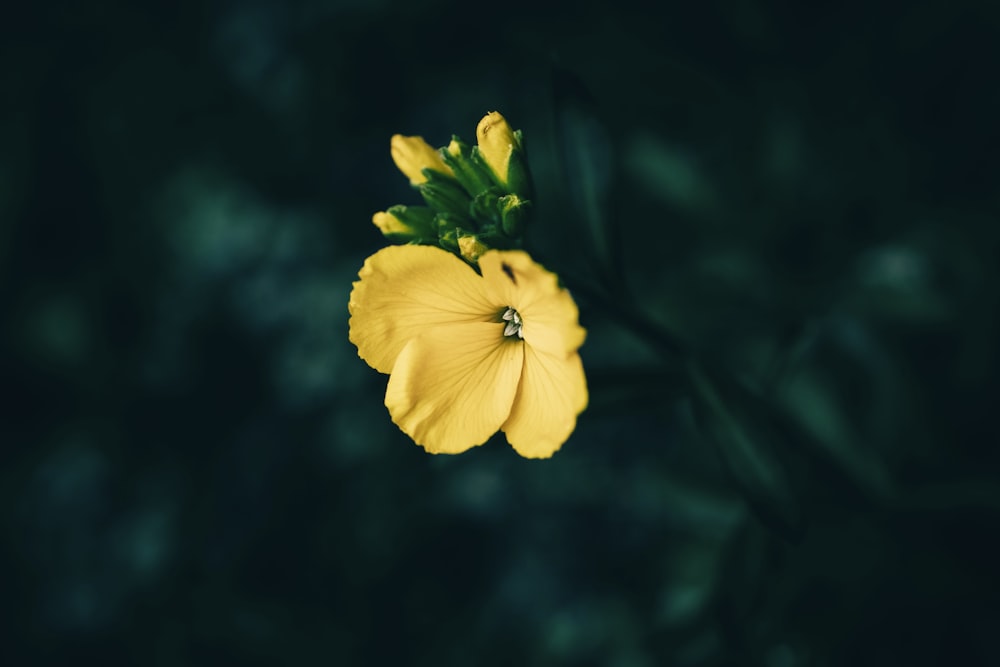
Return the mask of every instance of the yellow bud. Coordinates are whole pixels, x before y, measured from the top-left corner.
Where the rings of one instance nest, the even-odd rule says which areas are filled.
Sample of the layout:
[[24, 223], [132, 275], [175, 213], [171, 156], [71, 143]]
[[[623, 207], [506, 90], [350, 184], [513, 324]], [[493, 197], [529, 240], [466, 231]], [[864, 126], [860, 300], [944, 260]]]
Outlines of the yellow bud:
[[508, 174], [510, 161], [517, 142], [511, 127], [499, 112], [489, 112], [480, 122], [477, 128], [477, 139], [479, 151], [498, 179], [505, 187], [508, 183]]
[[420, 185], [428, 180], [421, 172], [426, 168], [454, 177], [453, 172], [444, 162], [438, 152], [419, 136], [408, 137], [397, 134], [391, 138], [391, 154], [394, 161], [401, 172], [409, 178], [412, 185]]
[[414, 241], [435, 239], [437, 235], [435, 224], [435, 213], [429, 208], [421, 206], [404, 206], [400, 205], [391, 207], [385, 211], [374, 213], [372, 221], [386, 237], [393, 241]]
[[474, 236], [461, 236], [458, 240], [458, 244], [460, 252], [463, 258], [473, 263], [477, 261], [479, 257], [490, 248], [483, 244]]
[[378, 212], [373, 215], [372, 221], [384, 235], [395, 234], [410, 234], [414, 233], [414, 229], [389, 212]]

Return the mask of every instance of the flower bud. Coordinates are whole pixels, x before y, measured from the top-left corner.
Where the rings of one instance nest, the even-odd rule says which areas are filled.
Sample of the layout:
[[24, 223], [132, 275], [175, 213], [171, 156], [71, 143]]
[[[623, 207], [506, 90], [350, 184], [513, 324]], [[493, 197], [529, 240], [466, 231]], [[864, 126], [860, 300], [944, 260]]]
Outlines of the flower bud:
[[392, 158], [401, 172], [409, 178], [412, 185], [416, 186], [428, 181], [428, 177], [423, 170], [431, 170], [447, 176], [454, 177], [454, 173], [444, 162], [439, 152], [430, 146], [422, 137], [416, 136], [409, 137], [397, 134], [391, 138], [391, 152]]
[[530, 196], [530, 184], [522, 146], [520, 132], [515, 132], [499, 112], [490, 112], [480, 122], [477, 128], [477, 148], [474, 152], [488, 165], [497, 183], [507, 192]]
[[501, 220], [499, 208], [499, 199], [498, 195], [491, 191], [485, 191], [476, 196], [473, 200], [470, 211], [473, 217], [481, 226], [487, 224], [499, 224]]
[[423, 241], [436, 239], [437, 235], [433, 210], [426, 207], [397, 205], [383, 212], [378, 212], [373, 215], [372, 222], [376, 225], [386, 238], [399, 242]]
[[481, 255], [491, 248], [485, 245], [474, 235], [460, 235], [458, 238], [458, 245], [461, 256], [469, 262], [475, 264]]
[[516, 239], [521, 237], [531, 208], [531, 202], [523, 199], [515, 194], [500, 197], [497, 204], [500, 212], [502, 231], [508, 236]]
[[493, 176], [488, 166], [481, 161], [472, 160], [471, 148], [457, 137], [453, 137], [451, 141], [441, 154], [446, 165], [451, 168], [456, 178], [469, 194], [475, 197], [491, 188], [495, 188]]
[[427, 181], [418, 186], [423, 199], [431, 208], [440, 213], [446, 213], [464, 219], [469, 219], [471, 200], [469, 195], [456, 180], [432, 172], [427, 172], [429, 177]]

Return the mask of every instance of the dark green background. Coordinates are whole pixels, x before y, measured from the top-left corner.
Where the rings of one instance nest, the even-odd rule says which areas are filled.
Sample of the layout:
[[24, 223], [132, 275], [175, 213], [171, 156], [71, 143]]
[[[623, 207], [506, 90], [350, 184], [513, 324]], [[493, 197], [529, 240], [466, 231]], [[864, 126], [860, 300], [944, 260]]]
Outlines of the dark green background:
[[[792, 2], [647, 3], [485, 4], [258, 0], [254, 2], [107, 2], [27, 4], [0, 20], [0, 378], [0, 592], [3, 664], [256, 665], [766, 665], [1000, 665], [997, 361], [1000, 228], [997, 223], [999, 13], [994, 3], [839, 3], [826, 9]], [[583, 351], [592, 403], [563, 449], [550, 461], [523, 461], [499, 438], [458, 457], [431, 457], [397, 431], [382, 405], [385, 378], [365, 366], [347, 339], [347, 297], [363, 259], [383, 244], [370, 214], [418, 198], [388, 158], [391, 133], [420, 134], [440, 146], [455, 132], [471, 141], [480, 116], [496, 108], [525, 133], [539, 196], [528, 247], [576, 293], [589, 336]], [[685, 374], [693, 358], [705, 372], [699, 389]]]

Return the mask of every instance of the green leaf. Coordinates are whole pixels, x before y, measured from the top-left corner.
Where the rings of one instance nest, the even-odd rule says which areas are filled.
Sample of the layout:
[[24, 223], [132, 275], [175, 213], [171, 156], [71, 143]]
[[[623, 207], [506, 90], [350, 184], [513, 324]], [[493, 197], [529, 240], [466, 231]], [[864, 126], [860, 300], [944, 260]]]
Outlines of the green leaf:
[[580, 81], [569, 71], [554, 69], [552, 78], [556, 135], [567, 194], [576, 219], [581, 222], [589, 239], [593, 255], [604, 268], [609, 269], [616, 275], [620, 274], [619, 243], [610, 220], [609, 206], [615, 171], [615, 161], [611, 137], [597, 114], [593, 100]]
[[646, 188], [650, 194], [672, 206], [710, 218], [717, 218], [720, 196], [694, 157], [678, 147], [671, 146], [654, 136], [645, 134], [635, 137], [628, 145], [625, 160], [629, 176]]
[[738, 382], [725, 380], [717, 373], [712, 374], [695, 361], [688, 365], [693, 391], [694, 416], [703, 437], [715, 446], [727, 470], [750, 507], [763, 523], [791, 541], [798, 541], [804, 528], [804, 518], [785, 464], [779, 457], [780, 447], [776, 445], [784, 437], [773, 421], [773, 411], [760, 397]]

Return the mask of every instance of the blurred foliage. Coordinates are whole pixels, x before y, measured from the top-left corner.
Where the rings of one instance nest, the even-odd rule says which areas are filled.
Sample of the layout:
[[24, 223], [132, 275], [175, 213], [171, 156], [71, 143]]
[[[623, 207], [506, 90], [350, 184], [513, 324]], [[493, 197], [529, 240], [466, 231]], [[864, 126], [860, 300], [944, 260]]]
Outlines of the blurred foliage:
[[[112, 1], [23, 6], [0, 25], [0, 300], [0, 375], [7, 389], [0, 413], [4, 664], [710, 665], [767, 666], [1000, 664], [998, 589], [1000, 480], [996, 417], [1000, 226], [997, 220], [999, 10], [987, 3], [842, 3], [828, 7], [750, 0], [698, 3], [521, 4], [485, 9], [438, 0], [407, 4], [321, 0], [139, 4]], [[529, 248], [575, 290], [590, 337], [582, 350], [593, 397], [572, 438], [551, 461], [525, 461], [497, 440], [459, 457], [429, 457], [392, 426], [381, 401], [386, 379], [361, 363], [347, 339], [347, 296], [362, 260], [382, 243], [370, 215], [412, 195], [388, 158], [391, 133], [420, 134], [439, 146], [495, 108], [524, 131], [539, 198]]]

